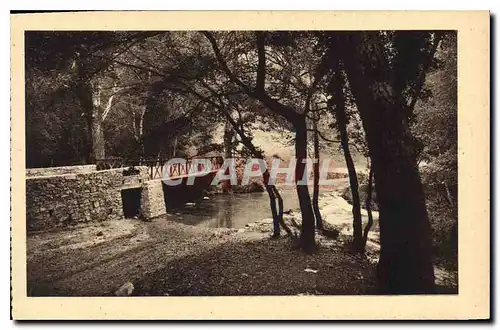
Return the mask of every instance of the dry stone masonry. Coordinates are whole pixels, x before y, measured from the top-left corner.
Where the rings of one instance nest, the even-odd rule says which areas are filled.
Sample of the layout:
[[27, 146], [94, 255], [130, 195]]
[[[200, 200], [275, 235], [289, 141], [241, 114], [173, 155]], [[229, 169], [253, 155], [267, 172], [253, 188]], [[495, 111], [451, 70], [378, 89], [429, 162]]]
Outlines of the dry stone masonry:
[[[95, 171], [95, 165], [83, 166], [43, 169], [28, 169], [26, 176], [26, 218], [28, 231], [36, 231], [68, 226], [81, 223], [120, 219], [124, 218], [122, 196], [122, 189], [141, 189], [140, 201], [141, 215], [146, 218], [150, 218], [165, 214], [165, 206], [161, 180], [148, 181], [148, 167], [136, 167], [139, 171], [134, 175], [124, 176], [124, 168], [99, 171]], [[74, 168], [73, 173], [70, 168]]]
[[95, 163], [90, 165], [66, 166], [59, 167], [41, 168], [36, 168], [26, 169], [26, 177], [45, 176], [61, 175], [68, 174], [88, 173], [96, 171], [96, 167]]

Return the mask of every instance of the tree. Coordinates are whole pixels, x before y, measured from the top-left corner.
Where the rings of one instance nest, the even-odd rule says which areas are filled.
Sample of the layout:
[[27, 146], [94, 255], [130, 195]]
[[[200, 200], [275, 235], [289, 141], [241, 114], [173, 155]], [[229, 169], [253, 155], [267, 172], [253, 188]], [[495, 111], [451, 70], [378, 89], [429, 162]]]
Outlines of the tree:
[[364, 229], [363, 234], [362, 245], [361, 247], [363, 251], [367, 248], [366, 247], [369, 232], [374, 223], [373, 216], [371, 208], [372, 201], [373, 181], [373, 167], [370, 166], [369, 173], [369, 175], [367, 187], [367, 194], [365, 202], [365, 208], [367, 211], [368, 217], [368, 221]]
[[[266, 168], [262, 174], [264, 184], [269, 197], [271, 211], [273, 219], [273, 237], [277, 237], [280, 236], [280, 225], [286, 231], [288, 235], [292, 235], [292, 232], [283, 219], [283, 215], [284, 207], [283, 200], [279, 191], [274, 184], [271, 183], [269, 179], [270, 177], [269, 170]], [[224, 113], [227, 118], [228, 122], [239, 136], [241, 140], [241, 142], [248, 150], [254, 158], [264, 160], [265, 158], [263, 152], [253, 144], [251, 139], [245, 131], [241, 123], [239, 124], [231, 117], [230, 110], [224, 109], [224, 105], [216, 107]], [[276, 199], [278, 202], [278, 210], [276, 207]]]
[[[419, 82], [426, 73], [425, 62], [434, 55], [432, 51], [435, 42], [440, 42], [432, 32], [397, 32], [392, 36], [379, 32], [346, 33], [332, 37], [332, 48], [339, 52], [345, 67], [350, 88], [355, 99], [365, 130], [375, 177], [380, 216], [380, 232], [381, 248], [378, 269], [379, 283], [383, 293], [430, 293], [434, 291], [434, 279], [430, 228], [423, 190], [413, 148], [413, 139], [409, 131], [408, 122], [412, 103], [407, 103], [408, 96], [417, 97], [420, 93]], [[390, 43], [395, 53], [390, 58], [386, 40]]]
[[316, 226], [319, 230], [323, 230], [324, 226], [323, 221], [319, 207], [319, 188], [320, 170], [319, 166], [320, 160], [320, 147], [319, 142], [318, 119], [315, 117], [312, 121], [313, 123], [313, 142], [314, 154], [313, 175], [313, 195], [312, 204], [316, 221]]
[[341, 146], [343, 151], [348, 171], [353, 203], [352, 207], [353, 221], [353, 247], [358, 252], [363, 250], [362, 231], [361, 204], [360, 204], [358, 180], [354, 162], [349, 147], [349, 140], [347, 128], [348, 120], [346, 113], [345, 97], [343, 89], [345, 85], [344, 77], [339, 65], [334, 63], [334, 70], [331, 81], [328, 88], [332, 96], [328, 103], [332, 106], [332, 110], [336, 119], [336, 125], [340, 135]]
[[26, 43], [26, 65], [28, 70], [37, 69], [45, 75], [50, 76], [58, 82], [52, 86], [52, 94], [70, 93], [78, 100], [83, 111], [83, 117], [87, 123], [87, 162], [105, 157], [105, 145], [103, 127], [102, 123], [108, 114], [116, 98], [115, 93], [121, 89], [116, 86], [117, 77], [118, 73], [112, 65], [114, 58], [120, 55], [137, 42], [158, 33], [157, 32], [73, 32], [60, 31], [56, 32], [31, 32], [27, 34]]
[[161, 33], [141, 40], [118, 56], [112, 58], [112, 63], [126, 72], [129, 80], [133, 81], [135, 76], [134, 93], [143, 95], [136, 100], [136, 104], [141, 104], [141, 109], [136, 127], [142, 127], [139, 141], [142, 149], [142, 156], [146, 158], [162, 159], [171, 158], [177, 153], [185, 153], [190, 145], [195, 143], [198, 150], [207, 152], [217, 146], [211, 142], [213, 128], [221, 117], [215, 116], [210, 112], [214, 108], [207, 108], [188, 90], [197, 87], [192, 84], [213, 70], [210, 61], [198, 46], [197, 32], [189, 32]]
[[[298, 108], [296, 101], [290, 105], [285, 96], [284, 101], [270, 95], [270, 92], [279, 93], [277, 87], [282, 90], [284, 88], [288, 93], [287, 86], [291, 85], [292, 81], [289, 77], [293, 74], [291, 65], [279, 71], [288, 78], [283, 86], [283, 80], [274, 78], [273, 67], [267, 65], [268, 52], [270, 47], [279, 44], [290, 44], [290, 36], [285, 33], [277, 33], [267, 34], [263, 32], [256, 32], [254, 42], [255, 46], [254, 51], [257, 56], [256, 66], [245, 58], [246, 64], [250, 63], [254, 70], [255, 76], [254, 85], [250, 85], [251, 79], [241, 79], [229, 66], [229, 61], [237, 65], [242, 63], [237, 61], [241, 56], [250, 53], [246, 50], [239, 54], [225, 57], [219, 46], [215, 33], [209, 32], [203, 32], [211, 46], [221, 70], [231, 82], [238, 86], [243, 93], [260, 102], [273, 113], [286, 119], [293, 127], [295, 131], [295, 142], [296, 164], [295, 173], [296, 187], [302, 215], [301, 240], [301, 245], [304, 251], [312, 251], [315, 247], [315, 226], [314, 215], [307, 186], [298, 184], [306, 169], [305, 162], [307, 158], [307, 133], [306, 116], [310, 108], [311, 99], [321, 75], [314, 72], [321, 72], [322, 63], [317, 63], [314, 69], [309, 71], [310, 75], [309, 84], [295, 92], [300, 95], [292, 95], [293, 99], [302, 96], [302, 109]], [[280, 82], [281, 86], [272, 86], [267, 77]], [[295, 82], [304, 85], [304, 81], [300, 79]], [[251, 38], [245, 45], [252, 44]], [[309, 57], [309, 64], [313, 58]], [[288, 49], [282, 54], [287, 54]]]
[[41, 167], [84, 164], [88, 147], [87, 132], [87, 127], [84, 119], [81, 115], [82, 111], [73, 95], [66, 93], [60, 87], [60, 82], [54, 75], [46, 73], [39, 69], [27, 65], [25, 89], [26, 95], [26, 167]]
[[422, 96], [415, 105], [414, 117], [411, 123], [411, 130], [417, 141], [417, 145], [420, 146], [417, 161], [419, 163], [433, 235], [433, 241], [436, 252], [441, 256], [445, 252], [447, 257], [457, 258], [457, 222], [458, 218], [457, 199], [458, 182], [457, 167], [457, 48], [456, 33], [445, 33], [436, 53], [436, 63], [431, 68], [425, 80]]

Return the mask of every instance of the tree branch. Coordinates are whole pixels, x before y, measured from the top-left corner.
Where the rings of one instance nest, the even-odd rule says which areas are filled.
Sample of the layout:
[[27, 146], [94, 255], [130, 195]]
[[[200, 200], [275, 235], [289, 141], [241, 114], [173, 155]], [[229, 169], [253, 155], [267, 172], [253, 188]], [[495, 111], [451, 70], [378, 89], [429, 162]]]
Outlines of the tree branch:
[[415, 88], [415, 92], [410, 102], [407, 106], [408, 115], [412, 113], [417, 101], [420, 97], [423, 87], [425, 80], [426, 74], [432, 62], [432, 60], [439, 44], [443, 37], [443, 34], [438, 32], [435, 37], [436, 39], [431, 49], [430, 49], [425, 62], [424, 63], [421, 71], [417, 79]]
[[203, 31], [202, 34], [207, 38], [211, 45], [217, 60], [225, 74], [235, 83], [246, 93], [250, 95], [256, 94], [245, 84], [231, 71], [223, 57], [216, 40], [212, 33], [207, 31]]
[[104, 58], [106, 61], [97, 67], [93, 72], [87, 73], [87, 79], [91, 79], [95, 75], [107, 67], [120, 56], [136, 44], [149, 38], [166, 32], [160, 31], [161, 32], [146, 33], [140, 32], [128, 38], [124, 43], [131, 41], [132, 42], [110, 58], [107, 58], [103, 56], [95, 55], [95, 51], [86, 56], [92, 56], [97, 57]]
[[229, 68], [221, 53], [216, 40], [212, 33], [207, 31], [203, 31], [202, 34], [207, 38], [211, 45], [217, 60], [222, 69], [232, 82], [236, 84], [248, 95], [253, 98], [258, 100], [266, 106], [270, 110], [282, 116], [292, 123], [296, 123], [300, 121], [299, 114], [295, 112], [292, 108], [284, 105], [278, 102], [270, 97], [264, 92], [255, 91], [250, 88], [239, 79]]
[[308, 91], [305, 104], [305, 108], [304, 110], [306, 114], [310, 111], [310, 104], [312, 97], [316, 91], [317, 87], [317, 86], [325, 74], [328, 68], [327, 63], [331, 60], [327, 53], [322, 57], [321, 61], [316, 68], [315, 72], [311, 86]]
[[328, 142], [335, 143], [340, 143], [340, 141], [336, 140], [329, 139], [323, 136], [324, 135], [320, 132], [322, 131], [311, 129], [307, 129], [307, 131], [312, 132], [317, 132], [320, 137], [324, 140]]
[[108, 114], [111, 109], [113, 104], [113, 100], [115, 95], [111, 95], [108, 100], [107, 105], [102, 114], [101, 119], [103, 121], [105, 120]]
[[143, 72], [147, 72], [152, 73], [161, 77], [166, 77], [166, 75], [160, 72], [147, 67], [139, 66], [134, 64], [126, 63], [116, 59], [114, 59], [113, 62], [127, 67], [134, 68]]

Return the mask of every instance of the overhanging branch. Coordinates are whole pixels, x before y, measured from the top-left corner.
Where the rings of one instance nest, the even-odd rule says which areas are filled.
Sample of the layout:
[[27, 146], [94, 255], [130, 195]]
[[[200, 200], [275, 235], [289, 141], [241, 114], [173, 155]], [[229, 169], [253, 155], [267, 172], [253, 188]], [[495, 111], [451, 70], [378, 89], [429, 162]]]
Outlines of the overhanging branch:
[[258, 100], [265, 105], [268, 109], [277, 114], [282, 116], [292, 123], [292, 124], [300, 122], [301, 116], [290, 107], [284, 105], [273, 99], [266, 94], [265, 91], [256, 91], [250, 88], [244, 83], [231, 71], [223, 57], [216, 40], [212, 33], [207, 31], [203, 31], [202, 34], [207, 38], [211, 45], [217, 60], [222, 69], [232, 82], [238, 85], [243, 91], [245, 93], [251, 97]]
[[324, 140], [328, 142], [335, 143], [340, 143], [340, 141], [336, 140], [329, 139], [323, 136], [324, 135], [320, 132], [322, 131], [311, 129], [307, 129], [307, 131], [312, 132], [317, 132], [320, 137]]

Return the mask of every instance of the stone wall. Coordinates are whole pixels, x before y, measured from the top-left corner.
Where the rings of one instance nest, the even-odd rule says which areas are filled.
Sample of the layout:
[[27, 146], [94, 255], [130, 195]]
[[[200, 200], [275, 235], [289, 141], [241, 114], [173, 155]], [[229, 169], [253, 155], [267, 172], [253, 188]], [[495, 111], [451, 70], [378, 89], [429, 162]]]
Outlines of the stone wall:
[[26, 177], [49, 176], [59, 175], [72, 174], [87, 173], [96, 171], [96, 167], [95, 163], [90, 165], [66, 166], [60, 167], [38, 168], [34, 168], [26, 169]]
[[140, 174], [132, 177], [123, 177], [124, 168], [83, 173], [32, 177], [26, 178], [26, 205], [27, 227], [28, 231], [44, 230], [76, 224], [124, 218], [121, 194], [121, 189], [134, 185], [141, 187], [147, 180], [148, 167], [138, 167]]
[[141, 197], [141, 208], [142, 216], [147, 219], [153, 218], [162, 215], [166, 213], [163, 189], [162, 184], [162, 179], [146, 181], [143, 186]]

